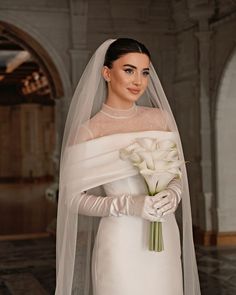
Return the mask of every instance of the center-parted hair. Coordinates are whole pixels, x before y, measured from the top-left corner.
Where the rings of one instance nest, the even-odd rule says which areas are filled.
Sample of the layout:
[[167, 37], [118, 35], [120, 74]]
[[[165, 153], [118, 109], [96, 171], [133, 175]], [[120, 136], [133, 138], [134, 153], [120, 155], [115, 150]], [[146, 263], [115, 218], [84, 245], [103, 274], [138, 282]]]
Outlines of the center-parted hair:
[[129, 38], [119, 38], [112, 43], [111, 43], [107, 50], [105, 55], [104, 66], [107, 66], [108, 68], [112, 68], [113, 62], [118, 59], [122, 56], [129, 53], [141, 53], [146, 54], [151, 60], [151, 56], [149, 51], [145, 46], [145, 45], [136, 40]]

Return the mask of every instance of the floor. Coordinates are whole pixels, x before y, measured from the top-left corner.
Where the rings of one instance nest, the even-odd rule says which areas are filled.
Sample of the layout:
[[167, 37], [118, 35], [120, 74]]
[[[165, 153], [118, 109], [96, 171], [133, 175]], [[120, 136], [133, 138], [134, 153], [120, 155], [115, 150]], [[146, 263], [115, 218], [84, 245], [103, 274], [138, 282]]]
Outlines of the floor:
[[39, 295], [54, 294], [55, 280], [55, 241], [51, 238], [43, 238], [45, 239], [16, 241], [0, 241], [0, 295]]
[[201, 287], [202, 291], [202, 295], [208, 295], [212, 294], [217, 295], [236, 295], [236, 247], [231, 247], [218, 249], [215, 247], [197, 247], [197, 258]]
[[[55, 280], [55, 242], [53, 238], [46, 238], [42, 239], [17, 241], [0, 241], [0, 295], [43, 295], [54, 294]], [[229, 248], [221, 249], [213, 248], [197, 247], [197, 258], [202, 291], [202, 295], [236, 295], [236, 248]]]

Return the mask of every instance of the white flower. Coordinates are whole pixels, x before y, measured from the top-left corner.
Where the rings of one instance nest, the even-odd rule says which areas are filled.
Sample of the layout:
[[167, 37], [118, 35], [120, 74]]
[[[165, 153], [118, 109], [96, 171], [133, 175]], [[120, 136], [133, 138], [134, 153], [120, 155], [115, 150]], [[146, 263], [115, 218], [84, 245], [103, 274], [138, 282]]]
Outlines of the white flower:
[[[133, 144], [132, 144], [125, 148], [121, 149], [120, 150], [120, 158], [123, 160], [129, 159], [132, 161], [137, 162], [135, 161], [140, 161], [141, 159], [138, 154], [139, 151], [141, 150], [139, 144], [135, 143]], [[133, 159], [130, 159], [131, 157]]]
[[[182, 163], [179, 159], [178, 155], [177, 146], [175, 142], [170, 140], [161, 140], [158, 138], [148, 138], [137, 138], [134, 143], [125, 148], [120, 150], [120, 157], [124, 160], [128, 160], [138, 169], [140, 174], [142, 175], [146, 182], [150, 195], [154, 195], [159, 192], [163, 191], [168, 185], [171, 180], [176, 177], [181, 178], [181, 172], [180, 167]], [[161, 221], [151, 223], [150, 232], [149, 249], [152, 251], [163, 251], [163, 240], [161, 228]]]
[[169, 151], [161, 150], [157, 150], [156, 148], [156, 150], [152, 152], [152, 156], [154, 160], [159, 160], [165, 158], [167, 158], [170, 153]]
[[156, 193], [166, 188], [168, 184], [173, 178], [177, 177], [181, 177], [180, 167], [182, 163], [179, 159], [178, 154], [177, 147], [175, 142], [170, 140], [160, 140], [157, 138], [146, 138], [137, 138], [134, 143], [133, 143], [127, 147], [120, 150], [120, 155], [121, 159], [126, 160], [130, 160], [132, 164], [138, 168], [140, 173], [144, 178], [147, 184], [150, 194], [154, 195]]
[[170, 181], [174, 178], [175, 178], [176, 175], [171, 173], [172, 172], [163, 172], [149, 173], [151, 172], [147, 170], [144, 170], [140, 171], [140, 173], [144, 178], [148, 186], [150, 194], [153, 195], [165, 189]]
[[158, 141], [157, 143], [160, 149], [166, 150], [169, 149], [175, 148], [176, 146], [175, 142], [174, 142], [170, 140], [161, 140], [163, 141]]
[[156, 140], [152, 138], [137, 138], [136, 141], [141, 147], [148, 151], [154, 151], [156, 148]]

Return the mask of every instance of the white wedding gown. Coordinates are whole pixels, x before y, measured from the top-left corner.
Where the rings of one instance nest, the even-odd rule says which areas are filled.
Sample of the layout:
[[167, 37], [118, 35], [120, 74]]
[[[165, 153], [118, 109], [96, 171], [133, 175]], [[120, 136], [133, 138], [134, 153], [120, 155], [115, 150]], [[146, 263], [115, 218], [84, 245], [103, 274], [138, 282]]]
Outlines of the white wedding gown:
[[[148, 294], [157, 295], [183, 295], [182, 281], [181, 258], [179, 231], [174, 214], [167, 216], [163, 226], [164, 251], [160, 252], [149, 251], [147, 247], [148, 243], [149, 226], [149, 222], [140, 218], [130, 216], [112, 217], [103, 217], [100, 222], [93, 252], [92, 268], [93, 286], [93, 295], [144, 295]], [[137, 195], [141, 193], [145, 193], [145, 184], [140, 176], [137, 175], [103, 185], [107, 195], [119, 195], [121, 191], [128, 194]]]
[[[141, 218], [131, 216], [105, 217], [101, 218], [93, 250], [92, 261], [92, 273], [93, 295], [183, 295], [181, 252], [179, 231], [174, 214], [166, 215], [163, 224], [164, 251], [160, 252], [149, 251], [148, 247], [150, 222]], [[133, 173], [134, 169], [125, 161], [120, 160], [118, 152], [120, 147], [124, 147], [136, 137], [143, 136], [159, 136], [158, 131], [146, 131], [140, 132], [142, 128], [146, 130], [153, 128], [165, 131], [164, 121], [158, 113], [150, 113], [158, 110], [143, 108], [134, 109], [127, 112], [114, 110], [104, 105], [101, 112], [90, 121], [89, 130], [93, 132], [94, 140], [86, 141], [86, 148], [89, 158], [83, 168], [84, 188], [102, 184], [106, 195], [117, 196], [124, 194], [136, 195], [147, 194], [146, 187], [143, 179], [137, 172]], [[122, 133], [131, 129], [131, 133]], [[135, 133], [135, 127], [139, 132]], [[102, 179], [106, 179], [105, 185]], [[87, 177], [84, 176], [87, 170]], [[98, 131], [95, 126], [99, 126]]]

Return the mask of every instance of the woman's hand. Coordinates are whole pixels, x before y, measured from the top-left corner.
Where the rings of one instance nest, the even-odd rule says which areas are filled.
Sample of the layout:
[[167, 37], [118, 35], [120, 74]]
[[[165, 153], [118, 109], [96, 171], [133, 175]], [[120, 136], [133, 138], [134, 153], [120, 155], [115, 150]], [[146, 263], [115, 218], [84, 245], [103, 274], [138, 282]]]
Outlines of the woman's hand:
[[127, 211], [128, 215], [139, 217], [147, 220], [152, 222], [159, 221], [161, 216], [162, 215], [158, 215], [156, 209], [155, 205], [159, 200], [159, 196], [143, 196], [139, 195], [141, 196], [129, 196], [128, 199], [128, 206], [129, 210]]
[[175, 212], [178, 206], [179, 199], [177, 195], [173, 190], [167, 189], [168, 190], [164, 190], [159, 193], [155, 195], [156, 201], [154, 205], [152, 206], [155, 208], [156, 214], [157, 216], [162, 217], [164, 216]]

